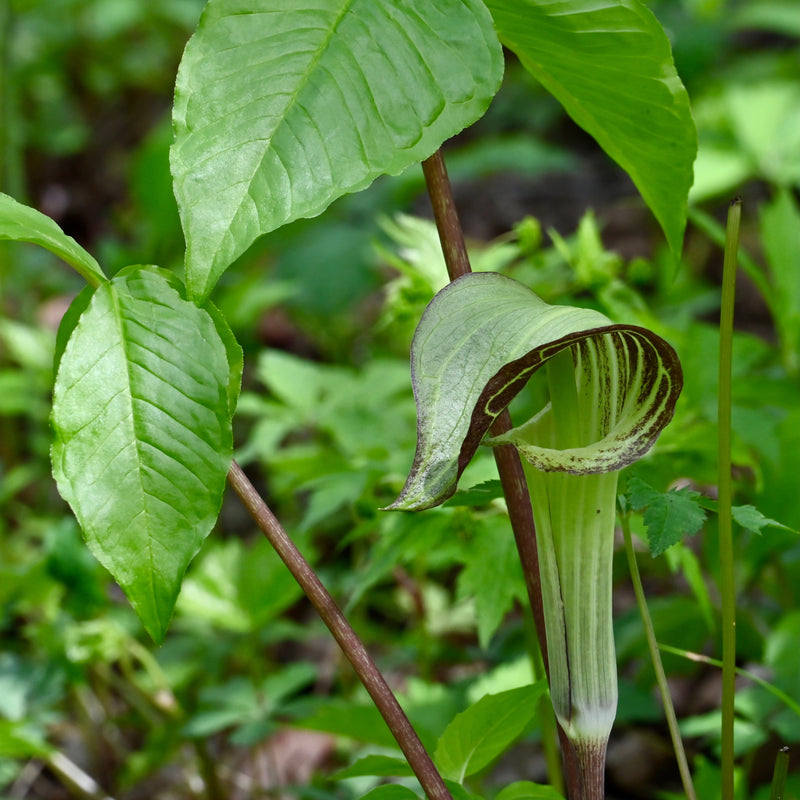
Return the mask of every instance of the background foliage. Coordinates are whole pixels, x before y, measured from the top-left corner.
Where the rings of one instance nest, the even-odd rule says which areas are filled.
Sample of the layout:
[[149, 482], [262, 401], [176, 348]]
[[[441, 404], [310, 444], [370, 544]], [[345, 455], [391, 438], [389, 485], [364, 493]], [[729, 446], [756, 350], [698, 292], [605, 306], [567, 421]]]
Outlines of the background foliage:
[[[488, 115], [445, 150], [477, 267], [518, 277], [547, 301], [595, 307], [616, 321], [645, 324], [677, 346], [686, 382], [677, 416], [652, 456], [626, 473], [633, 530], [654, 549], [695, 529], [656, 560], [639, 554], [659, 641], [686, 650], [718, 654], [714, 496], [719, 223], [732, 192], [745, 197], [745, 222], [734, 356], [736, 503], [758, 509], [737, 531], [738, 660], [800, 703], [800, 543], [800, 409], [798, 385], [800, 342], [798, 22], [791, 3], [688, 1], [650, 4], [672, 39], [677, 67], [689, 91], [701, 138], [689, 229], [680, 268], [675, 272], [661, 235], [625, 177], [513, 61]], [[49, 415], [56, 322], [80, 284], [42, 250], [0, 242], [0, 780], [8, 796], [81, 797], [71, 765], [78, 765], [118, 797], [235, 797], [276, 786], [301, 796], [358, 798], [375, 780], [352, 774], [335, 783], [329, 776], [361, 755], [395, 755], [390, 737], [283, 567], [229, 497], [217, 529], [190, 568], [167, 641], [154, 649], [117, 588], [89, 554], [49, 475]], [[434, 743], [450, 718], [483, 695], [530, 683], [524, 586], [495, 484], [491, 453], [476, 459], [449, 504], [418, 517], [378, 512], [397, 495], [413, 455], [415, 426], [407, 363], [410, 337], [423, 306], [447, 279], [416, 166], [339, 201], [320, 219], [299, 221], [258, 241], [221, 280], [214, 296], [245, 350], [245, 389], [236, 414], [235, 452], [387, 670], [426, 743]], [[0, 189], [46, 212], [113, 271], [129, 263], [155, 263], [182, 270], [183, 242], [168, 169], [169, 111], [178, 59], [203, 7], [199, 0], [171, 0], [156, 5], [116, 0], [0, 1], [1, 88]], [[622, 697], [610, 759], [609, 792], [621, 797], [679, 796], [642, 631], [620, 550], [615, 613]], [[800, 741], [799, 715], [762, 686], [743, 680], [737, 703], [742, 797], [763, 797], [776, 747]], [[675, 655], [664, 656], [703, 797], [715, 797], [718, 670]], [[513, 779], [544, 781], [536, 725], [527, 722], [517, 757], [476, 771], [474, 788], [492, 796]], [[689, 506], [690, 525], [681, 517], [679, 500], [693, 492], [709, 499]], [[537, 403], [534, 385], [511, 413]], [[293, 746], [307, 756], [294, 768]]]

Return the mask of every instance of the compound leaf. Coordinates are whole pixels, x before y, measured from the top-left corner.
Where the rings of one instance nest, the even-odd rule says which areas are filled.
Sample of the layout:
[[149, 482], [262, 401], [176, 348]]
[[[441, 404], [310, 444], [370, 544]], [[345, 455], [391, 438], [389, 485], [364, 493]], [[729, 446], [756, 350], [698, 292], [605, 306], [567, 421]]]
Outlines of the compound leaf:
[[98, 288], [73, 330], [60, 361], [54, 389], [52, 463], [60, 493], [71, 506], [82, 527], [88, 547], [120, 584], [154, 641], [163, 640], [186, 567], [217, 519], [232, 449], [229, 386], [230, 369], [225, 346], [207, 312], [182, 298], [167, 274], [152, 268], [129, 268]]
[[177, 78], [173, 118], [176, 137], [171, 154], [172, 175], [187, 244], [186, 271], [188, 292], [197, 300], [204, 298], [230, 263], [261, 235], [295, 219], [316, 216], [340, 195], [362, 189], [383, 173], [395, 174], [432, 154], [442, 142], [481, 116], [499, 87], [503, 68], [502, 52], [489, 13], [480, 0], [317, 0], [300, 3], [286, 0], [266, 4], [245, 0], [211, 0], [185, 50]]
[[693, 180], [693, 164], [697, 150], [697, 136], [686, 90], [676, 72], [668, 38], [653, 14], [637, 0], [486, 0], [503, 44], [516, 53], [524, 67], [561, 103], [574, 121], [589, 133], [630, 176], [661, 225], [674, 254], [680, 252], [687, 211], [687, 196]]

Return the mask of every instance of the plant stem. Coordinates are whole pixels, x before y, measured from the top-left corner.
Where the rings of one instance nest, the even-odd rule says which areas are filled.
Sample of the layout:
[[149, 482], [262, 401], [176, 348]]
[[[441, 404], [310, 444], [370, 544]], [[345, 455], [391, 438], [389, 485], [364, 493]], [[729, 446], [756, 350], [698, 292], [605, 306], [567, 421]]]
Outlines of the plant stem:
[[428, 192], [432, 205], [435, 220], [449, 276], [451, 281], [470, 272], [471, 268], [460, 222], [455, 206], [451, 186], [442, 154], [440, 148], [430, 157], [421, 163]]
[[[753, 682], [760, 686], [789, 708], [794, 714], [800, 717], [800, 704], [786, 693], [773, 684], [754, 673], [742, 668], [736, 667], [736, 674]], [[661, 643], [658, 645], [660, 650], [697, 662], [716, 667], [722, 669], [723, 662], [705, 655]]]
[[770, 800], [783, 800], [785, 784], [788, 771], [789, 757], [789, 747], [784, 747], [779, 750], [777, 755], [774, 769], [770, 795]]
[[[493, 448], [513, 534], [524, 574], [527, 592], [546, 673], [549, 680], [549, 663], [543, 609], [536, 533], [527, 481], [518, 452], [512, 444]], [[455, 206], [450, 183], [441, 150], [437, 150], [431, 157], [421, 162], [450, 281], [472, 272], [460, 222]], [[569, 797], [577, 797], [579, 770], [571, 744], [559, 724], [558, 731], [564, 762]], [[512, 429], [510, 413], [505, 409], [496, 419], [490, 430], [491, 436], [498, 436]]]
[[[535, 529], [525, 474], [516, 448], [510, 444], [493, 449], [513, 531], [524, 572], [527, 590], [546, 672], [549, 672], [542, 603]], [[431, 157], [421, 162], [450, 281], [472, 272], [460, 222], [455, 206], [450, 183], [441, 150], [437, 150]], [[507, 408], [495, 421], [490, 432], [492, 436], [499, 436], [513, 428]]]
[[629, 518], [627, 513], [621, 513], [620, 517], [626, 553], [637, 603], [644, 627], [651, 657], [662, 699], [663, 706], [687, 800], [697, 800], [689, 767], [667, 681], [655, 635], [653, 624], [648, 609], [632, 541]]
[[329, 593], [239, 466], [234, 461], [228, 474], [228, 480], [249, 512], [305, 593], [351, 664], [385, 721], [430, 800], [453, 800], [435, 766], [394, 695], [363, 644]]
[[741, 212], [741, 199], [737, 198], [729, 206], [724, 255], [720, 320], [718, 419], [718, 459], [719, 535], [722, 619], [722, 662], [721, 787], [722, 800], [734, 800], [734, 715], [736, 648], [734, 558], [732, 528], [731, 426], [732, 362], [732, 344], [736, 270]]

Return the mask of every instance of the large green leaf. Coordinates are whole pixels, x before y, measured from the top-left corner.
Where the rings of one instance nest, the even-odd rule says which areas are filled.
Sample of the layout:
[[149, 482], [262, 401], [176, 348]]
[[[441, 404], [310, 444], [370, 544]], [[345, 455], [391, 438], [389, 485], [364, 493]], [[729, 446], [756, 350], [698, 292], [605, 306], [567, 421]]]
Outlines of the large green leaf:
[[[605, 393], [594, 406], [595, 412], [611, 421], [602, 437], [583, 446], [564, 449], [540, 446], [530, 434], [551, 423], [550, 406], [525, 425], [491, 441], [495, 444], [513, 442], [537, 468], [583, 474], [618, 470], [647, 452], [671, 417], [683, 380], [676, 354], [662, 338], [639, 326], [615, 325], [598, 311], [548, 305], [521, 283], [496, 273], [474, 273], [461, 277], [441, 290], [426, 308], [413, 339], [411, 361], [412, 379], [417, 406], [417, 449], [408, 481], [391, 509], [419, 510], [441, 503], [454, 493], [457, 481], [494, 420], [523, 387], [533, 373], [559, 352], [572, 349], [581, 372], [600, 370]], [[586, 419], [587, 426], [602, 429], [598, 419]]]
[[106, 279], [97, 261], [71, 237], [67, 236], [53, 220], [40, 212], [18, 202], [6, 194], [0, 193], [0, 240], [10, 240], [27, 242], [39, 245], [47, 249], [70, 265], [92, 285], [97, 286]]
[[480, 0], [277, 0], [267, 3], [250, 0], [210, 0], [187, 47], [178, 73], [173, 116], [176, 138], [170, 155], [174, 184], [187, 243], [187, 286], [192, 297], [204, 298], [227, 267], [255, 238], [293, 219], [318, 215], [338, 196], [364, 188], [381, 173], [395, 174], [432, 154], [443, 142], [482, 115], [499, 86], [503, 67], [502, 52], [488, 12]]
[[636, 0], [486, 0], [503, 44], [517, 54], [525, 68], [559, 100], [573, 120], [595, 138], [602, 148], [629, 174], [661, 225], [673, 252], [679, 253], [686, 219], [688, 191], [692, 183], [692, 166], [697, 150], [697, 138], [687, 94], [675, 70], [668, 38], [650, 10]]
[[151, 636], [159, 642], [165, 634], [185, 569], [216, 521], [232, 450], [229, 389], [229, 366], [225, 347], [209, 314], [182, 298], [166, 273], [142, 267], [127, 269], [98, 289], [72, 331], [61, 358], [55, 384], [52, 420], [54, 439], [52, 450], [53, 469], [61, 494], [71, 506], [82, 527], [89, 548], [121, 585]]

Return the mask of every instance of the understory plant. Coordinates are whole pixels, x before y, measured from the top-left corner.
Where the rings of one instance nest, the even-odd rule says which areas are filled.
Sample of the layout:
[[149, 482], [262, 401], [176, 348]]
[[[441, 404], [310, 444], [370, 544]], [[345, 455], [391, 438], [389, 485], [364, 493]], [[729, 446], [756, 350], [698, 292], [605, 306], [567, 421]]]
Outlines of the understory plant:
[[[501, 84], [505, 46], [629, 174], [664, 231], [675, 260], [680, 252], [697, 141], [687, 96], [674, 67], [667, 36], [639, 0], [544, 2], [537, 0], [348, 0], [299, 3], [210, 0], [183, 55], [175, 90], [171, 172], [187, 246], [183, 278], [154, 265], [131, 265], [109, 277], [98, 262], [46, 216], [0, 194], [0, 238], [40, 244], [73, 267], [88, 282], [61, 322], [56, 348], [51, 462], [60, 493], [74, 511], [90, 551], [112, 573], [155, 643], [164, 641], [186, 568], [215, 526], [227, 479], [329, 626], [386, 721], [427, 796], [442, 800], [464, 791], [464, 779], [493, 760], [531, 721], [543, 684], [488, 702], [449, 728], [432, 760], [366, 650], [319, 579], [232, 457], [232, 427], [243, 371], [242, 351], [211, 296], [219, 279], [256, 239], [295, 220], [320, 214], [337, 198], [422, 163], [451, 283], [435, 296], [419, 322], [412, 349], [412, 381], [418, 412], [418, 448], [408, 481], [392, 510], [421, 510], [446, 500], [481, 443], [493, 447], [544, 658], [562, 745], [570, 800], [602, 798], [605, 750], [616, 707], [616, 663], [611, 625], [611, 566], [618, 472], [648, 451], [671, 418], [681, 386], [681, 368], [670, 344], [639, 326], [618, 324], [595, 310], [547, 305], [521, 283], [493, 273], [472, 274], [440, 151], [441, 144], [481, 117]], [[549, 397], [547, 405], [527, 422], [513, 428], [506, 406], [542, 366]], [[492, 743], [476, 721], [490, 719], [502, 710], [511, 721]], [[467, 730], [483, 745], [479, 756], [463, 742]]]
[[478, 273], [460, 277], [436, 296], [421, 319], [412, 347], [412, 373], [418, 409], [418, 445], [412, 472], [393, 509], [419, 510], [441, 503], [455, 492], [457, 480], [495, 420], [536, 371], [544, 367], [551, 401], [525, 424], [485, 441], [492, 446], [514, 445], [524, 458], [535, 524], [550, 691], [555, 715], [572, 752], [567, 755], [573, 797], [602, 798], [605, 752], [617, 706], [617, 678], [611, 614], [611, 593], [618, 472], [646, 452], [671, 418], [683, 379], [675, 352], [664, 340], [643, 328], [612, 324], [604, 315], [592, 310], [547, 305], [523, 285], [495, 273]]

